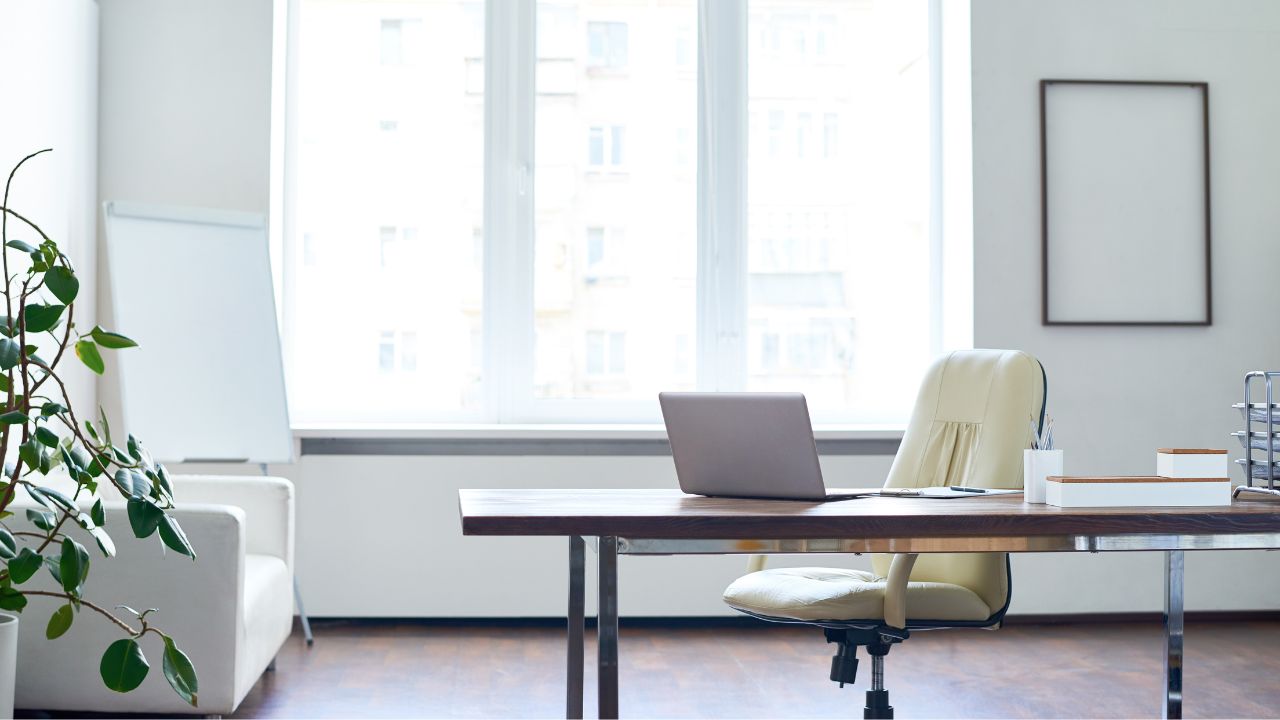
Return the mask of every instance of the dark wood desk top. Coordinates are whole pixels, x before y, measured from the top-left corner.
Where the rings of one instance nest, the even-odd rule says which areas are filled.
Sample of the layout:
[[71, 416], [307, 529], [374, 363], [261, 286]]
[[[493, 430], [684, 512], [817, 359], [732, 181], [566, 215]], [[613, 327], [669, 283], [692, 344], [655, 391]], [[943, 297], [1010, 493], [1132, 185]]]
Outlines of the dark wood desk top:
[[571, 535], [663, 539], [993, 537], [1026, 537], [1072, 535], [1174, 535], [1280, 533], [1280, 498], [1241, 497], [1228, 507], [1181, 507], [1064, 508], [1023, 503], [1021, 495], [953, 499], [869, 498], [821, 503], [798, 501], [730, 499], [684, 495], [677, 490], [625, 489], [591, 490], [573, 489], [459, 490], [462, 527], [464, 535], [555, 536]]

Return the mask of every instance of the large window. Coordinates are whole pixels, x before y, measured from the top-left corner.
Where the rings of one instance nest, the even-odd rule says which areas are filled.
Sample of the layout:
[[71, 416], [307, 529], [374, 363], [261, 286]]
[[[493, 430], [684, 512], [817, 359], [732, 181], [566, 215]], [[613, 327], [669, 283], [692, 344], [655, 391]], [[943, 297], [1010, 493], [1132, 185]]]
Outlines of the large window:
[[667, 389], [804, 391], [817, 422], [884, 424], [906, 420], [919, 376], [933, 354], [963, 342], [952, 297], [944, 231], [940, 1], [927, 0], [488, 0], [405, 0], [392, 4], [347, 0], [301, 0], [291, 74], [285, 270], [285, 332], [293, 416], [303, 425], [432, 422], [652, 422], [660, 419], [655, 394]]

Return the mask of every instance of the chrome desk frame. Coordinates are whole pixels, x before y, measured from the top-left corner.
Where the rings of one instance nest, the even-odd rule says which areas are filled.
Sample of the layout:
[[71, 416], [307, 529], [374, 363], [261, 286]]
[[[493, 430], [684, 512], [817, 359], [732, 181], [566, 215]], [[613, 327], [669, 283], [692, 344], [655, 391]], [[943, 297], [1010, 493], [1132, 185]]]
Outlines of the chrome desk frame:
[[598, 718], [618, 718], [618, 613], [617, 556], [622, 555], [711, 555], [736, 554], [992, 552], [1091, 552], [1164, 551], [1164, 687], [1163, 718], [1182, 718], [1184, 633], [1184, 550], [1280, 550], [1280, 534], [1148, 535], [1143, 534], [865, 539], [758, 540], [729, 539], [651, 539], [611, 537], [569, 537], [568, 635], [566, 718], [583, 718], [584, 673], [585, 546], [590, 543], [598, 556]]

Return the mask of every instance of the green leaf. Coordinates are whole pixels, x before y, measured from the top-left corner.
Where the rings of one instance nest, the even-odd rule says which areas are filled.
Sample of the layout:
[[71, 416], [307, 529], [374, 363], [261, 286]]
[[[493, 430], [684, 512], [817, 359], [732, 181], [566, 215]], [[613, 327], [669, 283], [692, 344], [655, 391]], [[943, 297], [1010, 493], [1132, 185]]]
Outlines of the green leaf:
[[90, 512], [90, 516], [94, 524], [100, 527], [105, 525], [105, 511], [103, 507], [101, 497], [95, 501]]
[[55, 517], [53, 513], [48, 511], [32, 508], [26, 508], [26, 518], [41, 530], [50, 531], [55, 527]]
[[159, 526], [160, 536], [165, 545], [178, 552], [195, 560], [196, 554], [184, 532], [181, 528], [177, 520], [168, 515], [163, 515], [163, 520]]
[[68, 408], [58, 403], [49, 401], [45, 403], [41, 408], [41, 415], [44, 417], [48, 417], [56, 414], [68, 412]]
[[162, 665], [164, 676], [176, 693], [193, 707], [198, 706], [198, 681], [194, 667], [188, 656], [179, 649], [170, 637], [164, 636], [164, 651]]
[[0, 370], [8, 370], [18, 365], [20, 358], [20, 347], [18, 343], [8, 337], [0, 338]]
[[[77, 524], [92, 536], [105, 556], [114, 557], [116, 550], [113, 542], [103, 526], [106, 517], [102, 518], [104, 522], [100, 525], [91, 515], [84, 513], [79, 513], [74, 516]], [[101, 502], [99, 499], [94, 505], [100, 510]]]
[[37, 333], [50, 330], [57, 326], [65, 306], [61, 305], [29, 304], [22, 310], [26, 333]]
[[99, 405], [99, 420], [102, 431], [102, 437], [106, 444], [111, 445], [111, 433], [109, 424], [103, 408]]
[[61, 586], [61, 578], [59, 562], [60, 562], [60, 556], [58, 557], [47, 556], [44, 558], [45, 564], [55, 581]]
[[31, 419], [23, 412], [14, 410], [0, 414], [0, 425], [7, 425], [22, 424], [27, 422]]
[[46, 638], [50, 640], [60, 637], [70, 629], [74, 619], [74, 609], [72, 605], [66, 604], [57, 609], [50, 618], [46, 630]]
[[8, 560], [16, 558], [17, 546], [15, 537], [6, 529], [0, 527], [0, 559]]
[[96, 326], [90, 333], [92, 337], [100, 346], [110, 349], [123, 349], [133, 347], [137, 347], [137, 343], [124, 335], [104, 330], [100, 327]]
[[154, 534], [165, 516], [164, 512], [153, 504], [147, 501], [131, 498], [127, 505], [127, 512], [131, 526], [137, 538], [145, 538]]
[[128, 453], [134, 460], [139, 461], [142, 459], [140, 445], [136, 439], [132, 434], [129, 434], [127, 438], [127, 449]]
[[110, 645], [102, 656], [100, 667], [100, 673], [106, 687], [116, 692], [127, 693], [137, 688], [149, 673], [149, 665], [137, 641], [130, 638], [116, 640]]
[[87, 576], [89, 564], [89, 556], [87, 550], [72, 538], [68, 537], [63, 540], [61, 557], [59, 563], [59, 578], [63, 589], [67, 592], [78, 596], [80, 587]]
[[39, 487], [38, 491], [51, 501], [62, 509], [72, 514], [78, 513], [78, 508], [72, 500], [59, 491], [46, 487]]
[[82, 363], [95, 373], [100, 375], [104, 373], [105, 369], [105, 365], [97, 347], [92, 341], [82, 340], [75, 343], [75, 353]]
[[44, 425], [37, 427], [34, 434], [36, 439], [41, 443], [51, 448], [56, 448], [59, 444], [59, 438], [57, 434]]
[[14, 239], [7, 242], [6, 245], [8, 246], [29, 254], [37, 251], [37, 248], [23, 241]]
[[17, 556], [9, 562], [9, 575], [14, 584], [21, 584], [26, 582], [39, 570], [43, 563], [43, 558], [37, 553], [27, 547], [23, 547]]
[[[40, 457], [40, 450], [34, 438], [25, 441], [19, 445], [19, 459], [29, 467], [34, 470], [39, 467]], [[28, 488], [29, 493], [31, 488]]]
[[0, 587], [0, 609], [21, 612], [27, 603], [27, 598], [20, 592], [10, 587]]
[[45, 274], [45, 284], [54, 296], [65, 304], [69, 304], [75, 300], [79, 289], [79, 282], [72, 270], [64, 266], [56, 266], [48, 270]]
[[143, 498], [149, 496], [151, 491], [151, 483], [142, 473], [125, 469], [120, 469], [114, 474], [115, 482], [125, 494], [135, 498]]
[[114, 557], [116, 553], [116, 549], [113, 541], [105, 529], [99, 525], [89, 529], [90, 534], [94, 537], [95, 541], [103, 553], [105, 557]]

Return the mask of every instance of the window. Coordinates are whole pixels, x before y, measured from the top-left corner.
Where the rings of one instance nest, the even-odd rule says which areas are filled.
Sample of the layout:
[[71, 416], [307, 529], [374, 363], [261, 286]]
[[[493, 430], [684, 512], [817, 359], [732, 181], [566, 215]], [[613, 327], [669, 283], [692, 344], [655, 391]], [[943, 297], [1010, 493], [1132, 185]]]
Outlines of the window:
[[609, 127], [597, 126], [590, 127], [588, 133], [588, 164], [593, 168], [601, 168], [606, 166], [606, 158], [608, 167], [617, 168], [623, 166], [624, 150], [623, 142], [625, 127], [618, 125], [614, 125]]
[[379, 369], [382, 374], [403, 373], [414, 373], [417, 369], [417, 334], [413, 331], [403, 331], [385, 330], [380, 333], [378, 347], [378, 361]]
[[592, 68], [603, 68], [618, 70], [625, 68], [628, 62], [628, 25], [622, 22], [589, 22], [587, 26], [588, 50], [588, 66]]
[[[942, 230], [943, 137], [968, 137], [968, 132], [942, 133], [939, 13], [962, 5], [930, 0], [766, 0], [629, 3], [603, 0], [402, 0], [390, 6], [361, 0], [299, 0], [297, 66], [289, 72], [290, 142], [286, 216], [284, 330], [293, 417], [304, 425], [417, 422], [656, 422], [658, 391], [804, 391], [816, 422], [901, 423], [907, 417], [922, 369], [938, 352], [963, 344], [964, 304], [953, 306], [952, 241]], [[362, 378], [359, 403], [336, 394], [334, 377]], [[945, 178], [964, 178], [963, 165], [952, 163]]]
[[626, 373], [626, 333], [619, 331], [606, 332], [602, 331], [589, 331], [586, 337], [587, 374], [591, 376], [622, 375]]
[[422, 23], [420, 19], [382, 19], [381, 24], [380, 46], [381, 64], [387, 66], [395, 66], [416, 64], [421, 41]]
[[605, 233], [604, 228], [598, 227], [587, 228], [587, 263], [588, 267], [595, 267], [601, 264], [605, 258]]
[[823, 135], [823, 157], [829, 159], [837, 158], [838, 152], [839, 124], [839, 113], [829, 112], [824, 114]]

